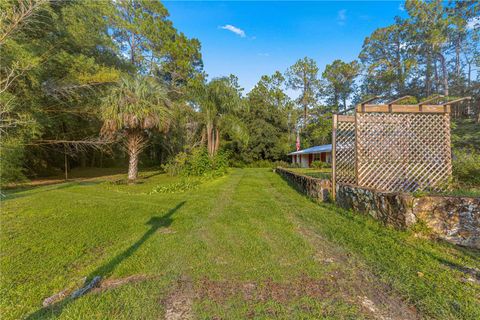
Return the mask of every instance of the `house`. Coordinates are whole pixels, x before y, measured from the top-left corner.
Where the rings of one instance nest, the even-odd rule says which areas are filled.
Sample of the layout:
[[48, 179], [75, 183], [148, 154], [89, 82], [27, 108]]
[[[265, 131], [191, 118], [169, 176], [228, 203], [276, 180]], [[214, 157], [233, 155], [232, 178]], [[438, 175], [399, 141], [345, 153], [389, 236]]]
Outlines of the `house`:
[[291, 158], [293, 163], [298, 163], [302, 167], [308, 168], [313, 161], [321, 161], [331, 163], [332, 147], [331, 143], [326, 145], [316, 146], [302, 150], [296, 151], [288, 154]]

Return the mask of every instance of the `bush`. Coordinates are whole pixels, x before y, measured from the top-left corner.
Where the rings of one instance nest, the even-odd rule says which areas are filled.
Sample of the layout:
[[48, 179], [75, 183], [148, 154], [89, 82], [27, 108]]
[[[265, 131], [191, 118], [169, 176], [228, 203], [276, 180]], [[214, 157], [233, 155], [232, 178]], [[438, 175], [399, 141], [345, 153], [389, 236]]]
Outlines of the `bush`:
[[194, 180], [190, 178], [184, 178], [183, 180], [171, 184], [165, 185], [158, 185], [154, 187], [150, 194], [159, 193], [176, 193], [183, 192], [191, 190], [193, 190], [199, 187], [202, 182], [199, 178]]
[[328, 165], [324, 162], [317, 160], [316, 160], [312, 162], [310, 166], [311, 167], [316, 169], [320, 169], [328, 167], [326, 166]]
[[174, 159], [162, 167], [169, 175], [196, 176], [220, 176], [226, 173], [229, 162], [229, 154], [224, 152], [218, 152], [215, 156], [210, 156], [205, 148], [195, 148], [190, 155], [181, 151]]
[[453, 175], [456, 180], [461, 184], [473, 186], [480, 186], [480, 152], [476, 151], [473, 149], [459, 149], [454, 152], [453, 163]]

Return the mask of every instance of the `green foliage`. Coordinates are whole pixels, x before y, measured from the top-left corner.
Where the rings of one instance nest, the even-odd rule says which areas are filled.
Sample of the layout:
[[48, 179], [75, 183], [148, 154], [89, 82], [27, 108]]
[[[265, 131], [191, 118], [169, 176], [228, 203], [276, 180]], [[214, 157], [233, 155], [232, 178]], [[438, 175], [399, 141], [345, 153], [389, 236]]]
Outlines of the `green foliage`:
[[24, 148], [22, 145], [22, 141], [17, 139], [11, 138], [2, 138], [0, 146], [0, 186], [3, 186], [9, 183], [13, 182], [17, 182], [25, 180], [24, 169], [23, 171], [22, 164], [24, 156]]
[[162, 193], [176, 193], [183, 192], [196, 189], [201, 185], [202, 181], [198, 179], [185, 178], [180, 181], [173, 183], [165, 185], [166, 184], [162, 184], [155, 186], [149, 194]]
[[359, 75], [360, 69], [360, 65], [356, 60], [349, 63], [344, 62], [341, 60], [336, 60], [326, 66], [322, 76], [326, 80], [327, 84], [325, 89], [327, 96], [327, 102], [332, 106], [336, 107], [336, 111], [340, 110], [340, 103], [342, 103], [342, 109], [347, 110], [347, 101], [355, 89], [355, 78]]
[[290, 152], [295, 138], [293, 130], [295, 125], [293, 120], [294, 114], [293, 103], [284, 91], [285, 87], [285, 79], [279, 71], [271, 76], [262, 76], [260, 80], [249, 93], [245, 102], [248, 107], [241, 115], [242, 120], [245, 124], [249, 135], [248, 144], [244, 146], [234, 141], [231, 146], [234, 150], [233, 155], [236, 160], [243, 162], [248, 165], [261, 160], [276, 161], [285, 159], [287, 153]]
[[477, 186], [480, 186], [480, 152], [473, 150], [475, 149], [465, 150], [459, 149], [455, 150], [453, 160], [453, 174], [454, 178], [458, 180], [461, 184]]
[[455, 149], [461, 149], [465, 148], [470, 149], [475, 149], [480, 152], [480, 122], [477, 122], [472, 119], [466, 119], [464, 120], [458, 120], [452, 123], [452, 137], [451, 135], [452, 144]]
[[315, 160], [314, 162], [313, 160], [310, 166], [313, 168], [318, 169], [329, 168], [330, 166], [331, 165], [326, 162], [318, 160]]
[[203, 147], [192, 149], [192, 152], [188, 154], [184, 152], [179, 153], [176, 157], [162, 167], [169, 175], [173, 176], [177, 175], [190, 177], [188, 176], [218, 177], [224, 175], [227, 171], [229, 163], [229, 152], [219, 152], [213, 156], [209, 155], [207, 149]]
[[303, 59], [299, 59], [296, 63], [288, 68], [285, 74], [287, 79], [288, 88], [300, 91], [300, 94], [296, 101], [303, 109], [303, 127], [305, 127], [308, 121], [308, 109], [315, 106], [318, 104], [321, 87], [321, 82], [318, 76], [319, 70], [316, 61], [305, 56]]
[[131, 131], [159, 129], [165, 126], [169, 119], [170, 112], [167, 106], [170, 104], [165, 87], [160, 84], [155, 78], [140, 76], [132, 77], [126, 76], [122, 78], [118, 85], [113, 87], [105, 98], [102, 104], [101, 116], [104, 121], [102, 131], [107, 134], [114, 134], [127, 132]]

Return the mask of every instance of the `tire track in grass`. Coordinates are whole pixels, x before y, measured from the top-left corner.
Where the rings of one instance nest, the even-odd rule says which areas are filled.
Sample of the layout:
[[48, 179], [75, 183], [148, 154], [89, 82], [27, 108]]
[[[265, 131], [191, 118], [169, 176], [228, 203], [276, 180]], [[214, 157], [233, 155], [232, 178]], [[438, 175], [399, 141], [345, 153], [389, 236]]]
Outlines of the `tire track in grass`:
[[[282, 206], [291, 222], [296, 226], [297, 232], [303, 236], [311, 246], [315, 248], [315, 255], [314, 259], [322, 266], [334, 264], [336, 271], [338, 289], [347, 300], [358, 305], [371, 317], [375, 319], [418, 319], [420, 317], [414, 308], [406, 303], [394, 292], [384, 284], [380, 283], [373, 273], [369, 272], [367, 266], [360, 260], [341, 247], [332, 243], [320, 234], [312, 227], [307, 225], [297, 216], [296, 212], [306, 208], [301, 208], [300, 204], [304, 203], [309, 206], [308, 210], [321, 210], [322, 208], [304, 197], [299, 196], [296, 204], [291, 197], [286, 197], [286, 194], [282, 194], [272, 180], [281, 178], [277, 176], [270, 175], [265, 177], [269, 181], [271, 194]], [[289, 192], [297, 192], [294, 190], [289, 190]]]
[[[214, 206], [199, 223], [195, 232], [200, 241], [206, 242], [205, 247], [219, 245], [215, 242], [215, 238], [211, 233], [211, 229], [215, 219], [219, 214], [223, 212], [230, 202], [238, 186], [244, 175], [244, 172], [236, 170], [227, 177], [229, 179], [223, 187], [220, 193], [216, 194]], [[163, 302], [165, 309], [164, 319], [168, 320], [193, 319], [193, 304], [195, 297], [194, 285], [192, 280], [188, 276], [183, 275], [172, 288], [170, 293]], [[206, 256], [205, 261], [213, 258]]]

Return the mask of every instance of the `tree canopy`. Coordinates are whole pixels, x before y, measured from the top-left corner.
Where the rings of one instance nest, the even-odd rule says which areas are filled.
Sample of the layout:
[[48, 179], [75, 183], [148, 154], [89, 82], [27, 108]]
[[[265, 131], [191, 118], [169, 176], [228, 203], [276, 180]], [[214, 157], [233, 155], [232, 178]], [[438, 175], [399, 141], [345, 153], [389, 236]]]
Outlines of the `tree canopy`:
[[[286, 154], [295, 149], [296, 135], [300, 135], [302, 148], [330, 142], [331, 136], [331, 113], [346, 112], [360, 100], [377, 95], [386, 100], [405, 95], [425, 99], [437, 94], [449, 96], [472, 96], [474, 100], [454, 106], [453, 119], [480, 122], [480, 25], [478, 0], [455, 2], [407, 0], [404, 6], [408, 15], [373, 31], [364, 41], [357, 60], [347, 62], [337, 58], [321, 68], [313, 58], [303, 57], [286, 69], [262, 76], [250, 92], [244, 93], [235, 75], [209, 78], [203, 67], [200, 41], [187, 36], [175, 28], [164, 5], [158, 1], [138, 0], [92, 1], [7, 0], [0, 2], [0, 54], [2, 58], [0, 69], [0, 137], [2, 183], [67, 171], [76, 166], [123, 166], [133, 155], [139, 165], [158, 166], [167, 162], [177, 154], [203, 146], [211, 156], [221, 150], [228, 151], [237, 164], [253, 164], [257, 161], [287, 160]], [[141, 138], [134, 149], [128, 141], [133, 136]], [[117, 139], [106, 139], [106, 132]]]

